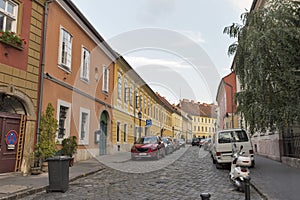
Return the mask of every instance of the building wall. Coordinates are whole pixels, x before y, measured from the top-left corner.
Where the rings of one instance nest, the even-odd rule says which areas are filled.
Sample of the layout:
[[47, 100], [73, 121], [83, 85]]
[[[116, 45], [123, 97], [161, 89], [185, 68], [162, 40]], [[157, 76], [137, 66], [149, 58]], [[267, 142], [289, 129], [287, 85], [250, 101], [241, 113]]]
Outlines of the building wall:
[[[99, 145], [95, 141], [94, 133], [100, 129], [100, 119], [102, 112], [107, 113], [108, 117], [107, 132], [107, 152], [110, 152], [112, 147], [111, 123], [112, 113], [111, 109], [113, 85], [114, 62], [113, 53], [110, 53], [108, 48], [97, 46], [101, 41], [96, 33], [92, 32], [90, 27], [84, 23], [80, 15], [74, 12], [72, 6], [67, 5], [64, 1], [54, 1], [49, 4], [49, 11], [47, 23], [45, 59], [45, 66], [44, 71], [45, 75], [43, 93], [43, 101], [42, 112], [46, 109], [47, 104], [51, 102], [56, 109], [55, 114], [59, 120], [59, 108], [60, 102], [70, 105], [70, 121], [64, 137], [71, 135], [77, 136], [79, 145], [78, 152], [75, 156], [75, 161], [88, 159], [95, 155], [99, 155]], [[58, 65], [59, 61], [60, 35], [60, 29], [61, 27], [68, 31], [72, 36], [72, 44], [71, 71], [66, 70]], [[90, 67], [88, 81], [83, 81], [80, 77], [80, 72], [82, 53], [82, 47], [85, 47], [90, 53]], [[81, 116], [80, 114], [82, 110], [89, 113], [88, 120], [88, 132], [86, 134], [87, 141], [80, 140]], [[107, 93], [102, 91], [102, 74], [104, 65], [109, 68], [109, 84]]]
[[18, 21], [17, 32], [27, 43], [23, 45], [23, 49], [17, 49], [6, 45], [0, 42], [0, 92], [16, 97], [21, 101], [25, 108], [27, 116], [25, 136], [23, 153], [22, 157], [21, 172], [25, 174], [29, 173], [31, 160], [30, 159], [34, 149], [36, 129], [37, 111], [38, 98], [40, 65], [41, 55], [41, 42], [43, 25], [44, 3], [46, 1], [40, 0], [36, 0], [32, 1], [28, 0], [23, 1], [17, 0], [14, 2], [19, 5], [18, 16]]

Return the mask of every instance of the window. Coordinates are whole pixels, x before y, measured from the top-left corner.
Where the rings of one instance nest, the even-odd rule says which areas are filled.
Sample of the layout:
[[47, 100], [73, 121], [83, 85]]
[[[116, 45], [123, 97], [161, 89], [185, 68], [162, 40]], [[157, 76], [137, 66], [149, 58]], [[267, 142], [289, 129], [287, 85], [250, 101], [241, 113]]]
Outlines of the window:
[[79, 137], [79, 144], [83, 144], [87, 145], [89, 140], [89, 119], [90, 111], [86, 109], [82, 108], [80, 108], [80, 118]]
[[90, 65], [90, 52], [84, 47], [82, 47], [81, 64], [81, 79], [87, 82], [89, 81]]
[[124, 124], [124, 142], [128, 141], [127, 140], [127, 124]]
[[196, 131], [196, 126], [194, 126], [194, 131]]
[[198, 131], [200, 131], [200, 126], [198, 126]]
[[59, 59], [58, 64], [59, 62], [59, 66], [68, 71], [71, 71], [71, 65], [72, 47], [72, 35], [65, 30], [66, 29], [61, 28], [60, 31], [60, 35], [59, 52]]
[[57, 107], [57, 111], [58, 127], [57, 138], [59, 141], [69, 136], [70, 134], [70, 124], [71, 108], [71, 104], [67, 102], [60, 100], [58, 100]]
[[149, 99], [148, 104], [148, 114], [150, 117], [151, 113], [151, 104]]
[[130, 104], [132, 107], [133, 103], [133, 94], [134, 92], [132, 86], [130, 86], [130, 92], [129, 90], [130, 96]]
[[122, 100], [121, 99], [122, 85], [122, 78], [120, 73], [118, 76], [118, 86], [117, 91], [118, 99]]
[[128, 91], [129, 89], [127, 80], [125, 80], [124, 83], [124, 103], [127, 104], [128, 102], [128, 95], [127, 97]]
[[65, 126], [66, 115], [67, 113], [68, 107], [62, 106], [60, 106], [59, 115], [59, 124], [58, 137], [59, 139], [64, 138], [65, 134], [65, 129], [66, 131]]
[[144, 112], [146, 115], [147, 107], [147, 101], [145, 97], [144, 99]]
[[116, 142], [120, 142], [120, 122], [117, 122], [117, 135], [115, 136], [117, 136], [116, 140], [118, 141]]
[[0, 0], [0, 30], [16, 32], [17, 21], [18, 13], [18, 5], [13, 2], [14, 1], [8, 0]]
[[103, 80], [102, 91], [106, 93], [108, 93], [108, 89], [109, 77], [109, 71], [108, 67], [104, 65], [103, 68]]

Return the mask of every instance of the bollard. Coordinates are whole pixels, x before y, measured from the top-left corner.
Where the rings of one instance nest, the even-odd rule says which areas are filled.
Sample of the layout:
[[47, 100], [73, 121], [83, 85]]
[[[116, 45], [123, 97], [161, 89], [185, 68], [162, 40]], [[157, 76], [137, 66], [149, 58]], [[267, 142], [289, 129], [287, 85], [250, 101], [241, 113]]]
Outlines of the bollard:
[[116, 146], [118, 147], [118, 151], [120, 151], [120, 145]]
[[246, 177], [245, 180], [245, 189], [244, 187], [245, 191], [245, 200], [250, 200], [250, 180], [251, 178], [250, 177]]
[[200, 196], [202, 200], [209, 200], [211, 196], [209, 193], [201, 193]]

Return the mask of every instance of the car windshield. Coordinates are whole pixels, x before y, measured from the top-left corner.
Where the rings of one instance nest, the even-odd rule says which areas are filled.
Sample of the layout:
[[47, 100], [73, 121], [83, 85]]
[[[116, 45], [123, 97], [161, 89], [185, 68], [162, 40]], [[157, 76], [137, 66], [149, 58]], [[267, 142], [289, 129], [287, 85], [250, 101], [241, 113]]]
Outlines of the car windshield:
[[141, 137], [143, 138], [139, 138], [136, 142], [138, 144], [156, 144], [157, 142], [157, 141], [156, 137]]
[[224, 132], [220, 132], [218, 136], [219, 136], [218, 142], [221, 143], [231, 143], [232, 139], [233, 140], [236, 142], [246, 142], [248, 141], [248, 137], [245, 131], [241, 130], [237, 130], [239, 131], [232, 131]]

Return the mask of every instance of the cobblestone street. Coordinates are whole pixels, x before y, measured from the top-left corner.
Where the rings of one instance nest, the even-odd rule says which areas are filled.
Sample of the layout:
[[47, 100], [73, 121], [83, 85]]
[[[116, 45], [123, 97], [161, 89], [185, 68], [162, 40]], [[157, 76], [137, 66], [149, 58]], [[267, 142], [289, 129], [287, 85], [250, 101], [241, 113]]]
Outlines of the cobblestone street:
[[[75, 200], [80, 199], [200, 199], [200, 193], [204, 192], [208, 192], [213, 196], [209, 199], [235, 200], [245, 199], [244, 193], [236, 191], [229, 181], [227, 176], [229, 169], [217, 170], [212, 163], [209, 153], [197, 147], [191, 147], [189, 146], [165, 157], [158, 161], [153, 160], [137, 161], [133, 161], [129, 160], [115, 164], [114, 168], [106, 167], [101, 171], [87, 177], [82, 178], [70, 183], [68, 191], [64, 193], [56, 192], [49, 193], [43, 192], [24, 198], [25, 200], [44, 199], [71, 199]], [[258, 193], [251, 188], [251, 199], [257, 200], [261, 199]], [[128, 168], [133, 169], [136, 165], [138, 173], [134, 173], [126, 172], [122, 169]], [[176, 156], [179, 158], [171, 162], [172, 158], [176, 158]], [[163, 168], [160, 168], [156, 165], [163, 165]]]

